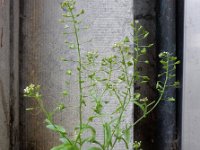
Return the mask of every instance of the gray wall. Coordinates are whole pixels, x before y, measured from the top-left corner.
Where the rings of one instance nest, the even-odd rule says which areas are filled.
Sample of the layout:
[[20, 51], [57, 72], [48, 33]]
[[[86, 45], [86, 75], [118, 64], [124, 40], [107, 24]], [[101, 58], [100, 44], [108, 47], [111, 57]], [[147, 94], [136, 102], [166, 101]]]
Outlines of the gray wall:
[[200, 1], [198, 0], [185, 0], [185, 10], [184, 37], [184, 46], [183, 79], [183, 104], [182, 121], [183, 119], [182, 126], [182, 149], [185, 150], [193, 149], [194, 150], [199, 150], [200, 146], [199, 138], [200, 132], [199, 128], [200, 126], [200, 93], [199, 95], [200, 87], [199, 89], [200, 81], [200, 41], [200, 28], [199, 30], [200, 24]]
[[[20, 58], [20, 83], [21, 87], [20, 91], [22, 92], [23, 88], [30, 83], [41, 84], [46, 105], [49, 110], [55, 107], [55, 106], [59, 100], [67, 105], [65, 106], [77, 106], [78, 102], [77, 97], [78, 86], [75, 82], [77, 78], [76, 74], [69, 78], [70, 82], [70, 98], [67, 99], [60, 96], [62, 91], [68, 87], [64, 84], [67, 79], [65, 72], [67, 68], [73, 68], [75, 64], [67, 64], [60, 61], [60, 58], [65, 56], [76, 59], [76, 55], [67, 50], [67, 46], [63, 44], [66, 37], [62, 34], [63, 30], [63, 26], [58, 21], [61, 17], [62, 12], [59, 5], [59, 2], [54, 0], [22, 0], [21, 14], [22, 18], [21, 30]], [[80, 33], [81, 41], [86, 41], [92, 38], [93, 39], [92, 43], [89, 43], [83, 46], [83, 53], [88, 50], [99, 50], [100, 54], [107, 56], [112, 53], [111, 48], [115, 42], [120, 41], [125, 35], [129, 35], [133, 32], [129, 25], [133, 20], [133, 3], [129, 0], [96, 0], [90, 1], [86, 0], [78, 1], [78, 6], [85, 9], [86, 13], [83, 19], [83, 24], [89, 25], [90, 29], [85, 33]], [[20, 119], [21, 127], [20, 131], [21, 133], [21, 149], [30, 149], [45, 150], [58, 143], [57, 136], [46, 129], [43, 123], [43, 116], [37, 113], [26, 112], [25, 108], [30, 106], [32, 102], [21, 97], [20, 109], [21, 121]], [[70, 132], [78, 121], [78, 114], [77, 107], [69, 107], [63, 114], [58, 116], [56, 120], [66, 127], [72, 137], [74, 132]], [[127, 120], [132, 120], [132, 108], [130, 107]], [[90, 113], [85, 108], [84, 114], [85, 118]], [[111, 110], [115, 102], [112, 101], [108, 110]], [[120, 145], [115, 150], [121, 150]], [[96, 126], [98, 126], [99, 122], [96, 122]], [[98, 134], [99, 138], [101, 138], [101, 134]], [[98, 130], [102, 130], [99, 127]]]

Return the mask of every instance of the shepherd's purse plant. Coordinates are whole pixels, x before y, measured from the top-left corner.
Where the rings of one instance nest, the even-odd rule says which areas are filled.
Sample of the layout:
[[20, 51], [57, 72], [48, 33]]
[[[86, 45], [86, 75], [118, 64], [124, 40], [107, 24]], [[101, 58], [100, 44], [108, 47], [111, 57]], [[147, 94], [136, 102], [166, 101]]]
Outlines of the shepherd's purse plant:
[[[176, 82], [169, 84], [168, 80], [172, 78], [176, 78], [175, 73], [176, 65], [180, 63], [174, 56], [167, 52], [163, 52], [159, 54], [160, 63], [163, 69], [162, 73], [158, 75], [158, 79], [161, 78], [165, 80], [158, 80], [156, 86], [159, 95], [157, 100], [149, 100], [137, 91], [134, 92], [134, 84], [146, 84], [150, 79], [147, 75], [143, 75], [135, 68], [141, 63], [149, 64], [149, 61], [143, 59], [148, 50], [153, 44], [145, 45], [141, 44], [143, 40], [147, 38], [149, 33], [136, 21], [130, 25], [135, 33], [129, 37], [127, 36], [119, 42], [114, 44], [113, 49], [114, 52], [112, 56], [100, 57], [97, 51], [88, 51], [86, 54], [82, 52], [81, 42], [78, 33], [86, 28], [81, 27], [81, 23], [79, 17], [84, 14], [84, 10], [76, 10], [76, 0], [66, 0], [60, 4], [64, 13], [61, 22], [65, 24], [65, 34], [74, 37], [74, 41], [67, 40], [64, 42], [68, 45], [69, 53], [76, 53], [77, 60], [72, 60], [68, 58], [61, 59], [66, 62], [75, 63], [78, 74], [77, 82], [79, 89], [79, 124], [74, 129], [75, 136], [73, 137], [68, 136], [68, 131], [63, 127], [54, 122], [54, 117], [55, 113], [60, 112], [66, 108], [61, 102], [55, 109], [51, 111], [47, 110], [43, 101], [43, 97], [40, 91], [40, 85], [31, 84], [24, 89], [24, 94], [26, 97], [33, 98], [37, 105], [36, 107], [27, 109], [31, 110], [37, 107], [44, 113], [46, 127], [59, 135], [60, 145], [54, 147], [50, 150], [81, 150], [85, 149], [85, 144], [89, 145], [88, 150], [114, 150], [119, 143], [124, 146], [124, 150], [133, 148], [137, 150], [141, 149], [141, 142], [133, 142], [131, 133], [135, 125], [148, 116], [158, 105], [162, 101], [175, 101], [175, 98], [171, 97], [164, 98], [163, 96], [167, 88], [175, 88], [180, 84]], [[128, 108], [133, 105], [142, 109], [143, 114], [139, 119], [132, 122], [125, 122], [126, 114]], [[94, 119], [98, 119], [102, 121], [101, 127], [103, 134], [103, 140], [99, 140], [97, 136], [97, 131], [93, 124]], [[106, 111], [106, 107], [109, 103], [109, 99], [115, 100], [117, 104], [113, 112], [109, 113]], [[91, 114], [87, 120], [83, 120], [83, 108], [91, 109]], [[67, 77], [73, 75], [73, 68], [69, 68], [66, 72]], [[66, 89], [63, 93], [67, 98], [70, 93]], [[84, 134], [89, 132], [89, 137]], [[91, 107], [87, 108], [89, 103]]]

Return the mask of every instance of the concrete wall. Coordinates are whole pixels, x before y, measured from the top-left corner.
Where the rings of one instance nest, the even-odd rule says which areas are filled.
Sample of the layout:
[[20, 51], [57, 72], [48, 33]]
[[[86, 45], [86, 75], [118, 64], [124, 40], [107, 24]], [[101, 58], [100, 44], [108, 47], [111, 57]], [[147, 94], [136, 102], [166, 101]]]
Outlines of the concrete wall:
[[[73, 68], [74, 64], [68, 64], [60, 62], [60, 58], [65, 56], [76, 59], [76, 55], [68, 51], [67, 46], [63, 44], [66, 37], [62, 34], [63, 30], [63, 26], [58, 21], [61, 17], [62, 11], [59, 6], [59, 2], [54, 0], [23, 0], [21, 3], [21, 28], [20, 61], [20, 91], [22, 92], [26, 85], [31, 84], [29, 83], [41, 84], [47, 109], [53, 109], [59, 100], [67, 105], [65, 106], [77, 106], [78, 102], [77, 98], [78, 92], [78, 85], [76, 84], [77, 75], [73, 75], [70, 79], [70, 98], [67, 99], [60, 96], [62, 91], [67, 88], [65, 82], [67, 79], [65, 72], [67, 68]], [[83, 24], [89, 25], [90, 29], [85, 33], [80, 33], [81, 41], [86, 41], [89, 39], [93, 39], [92, 43], [88, 43], [82, 47], [84, 52], [88, 50], [98, 50], [103, 55], [107, 55], [112, 53], [111, 48], [115, 42], [120, 41], [125, 35], [129, 35], [133, 32], [129, 25], [133, 20], [133, 2], [129, 0], [95, 0], [91, 1], [85, 0], [78, 1], [78, 6], [85, 9], [86, 13], [83, 19]], [[57, 136], [46, 129], [43, 123], [43, 116], [37, 113], [26, 112], [25, 108], [30, 106], [32, 102], [28, 101], [21, 97], [20, 108], [20, 113], [21, 117], [20, 124], [21, 126], [20, 130], [21, 134], [21, 150], [29, 149], [46, 150], [58, 143]], [[78, 107], [69, 107], [62, 115], [58, 116], [56, 120], [66, 127], [70, 136], [73, 136], [73, 128], [78, 122]], [[132, 121], [132, 108], [130, 108], [128, 120]], [[89, 112], [85, 108], [84, 115], [87, 116]], [[111, 100], [110, 107], [113, 107], [115, 102]], [[120, 150], [122, 149], [119, 145], [115, 150]], [[101, 138], [101, 134], [97, 134]], [[108, 110], [113, 109], [108, 107]]]
[[182, 126], [182, 150], [189, 150], [187, 149], [199, 150], [200, 146], [199, 138], [200, 132], [199, 128], [200, 126], [200, 115], [199, 117], [200, 111], [200, 96], [199, 92], [200, 76], [200, 41], [199, 43], [200, 37], [200, 31], [199, 27], [200, 25], [200, 8], [199, 10], [200, 5], [200, 1], [196, 0], [185, 0], [185, 10], [184, 21], [185, 19], [184, 28], [184, 46], [183, 79], [183, 94], [182, 121], [183, 119]]

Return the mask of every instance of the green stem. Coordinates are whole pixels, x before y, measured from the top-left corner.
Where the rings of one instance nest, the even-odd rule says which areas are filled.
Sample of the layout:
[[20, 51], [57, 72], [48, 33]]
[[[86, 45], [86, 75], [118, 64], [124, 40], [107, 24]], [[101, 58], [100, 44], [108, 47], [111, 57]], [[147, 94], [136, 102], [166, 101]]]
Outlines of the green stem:
[[81, 135], [83, 123], [82, 114], [83, 95], [82, 80], [82, 64], [81, 53], [79, 40], [77, 27], [76, 26], [76, 22], [75, 17], [71, 9], [70, 10], [70, 6], [68, 6], [72, 17], [73, 27], [76, 41], [78, 53], [78, 70], [79, 86], [79, 90], [80, 94], [79, 99], [79, 122], [80, 126], [79, 137], [77, 136], [79, 138], [80, 146], [80, 150], [81, 150], [82, 146], [82, 140]]
[[167, 59], [167, 64], [166, 69], [167, 67], [165, 81], [163, 87], [163, 89], [160, 95], [158, 100], [157, 101], [150, 110], [149, 110], [141, 117], [136, 121], [134, 123], [132, 126], [134, 126], [140, 122], [142, 120], [150, 113], [155, 109], [162, 99], [167, 85], [169, 73], [169, 58], [167, 58], [168, 60]]
[[[116, 131], [116, 130], [120, 125], [122, 117], [126, 109], [126, 108], [130, 102], [131, 96], [131, 87], [130, 89], [133, 80], [129, 81], [128, 72], [128, 67], [127, 67], [124, 54], [122, 50], [120, 50], [120, 51], [122, 58], [122, 65], [124, 66], [124, 70], [126, 77], [126, 81], [128, 86], [127, 89], [127, 93], [125, 97], [124, 96], [124, 100], [122, 106], [122, 110], [121, 110], [117, 124], [112, 134], [111, 138], [113, 137]], [[116, 137], [114, 142], [111, 148], [111, 150], [113, 150], [114, 147], [117, 141], [117, 137]], [[128, 97], [128, 101], [127, 103], [127, 99]]]
[[[40, 98], [35, 97], [37, 101], [40, 108], [45, 115], [45, 116], [50, 122], [54, 127], [56, 130], [57, 128], [55, 124], [54, 125], [53, 119], [51, 113], [48, 112], [45, 108], [43, 102]], [[67, 140], [72, 146], [73, 144], [70, 140], [70, 139], [65, 136], [67, 135], [63, 135], [63, 133], [58, 130], [57, 131], [59, 132], [60, 136], [61, 136]]]

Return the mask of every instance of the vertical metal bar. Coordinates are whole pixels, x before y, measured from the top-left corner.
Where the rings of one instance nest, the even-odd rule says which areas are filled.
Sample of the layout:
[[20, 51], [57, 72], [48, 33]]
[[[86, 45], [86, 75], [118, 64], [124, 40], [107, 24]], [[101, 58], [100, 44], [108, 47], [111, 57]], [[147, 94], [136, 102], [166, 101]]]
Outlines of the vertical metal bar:
[[[157, 9], [157, 35], [158, 39], [157, 40], [157, 44], [159, 52], [167, 51], [173, 55], [176, 55], [176, 0], [158, 0]], [[157, 110], [157, 127], [156, 140], [157, 146], [156, 144], [156, 149], [161, 150], [168, 150], [175, 149], [176, 145], [174, 139], [175, 141], [176, 135], [176, 103], [169, 102], [165, 100], [163, 100], [159, 106]], [[176, 97], [176, 90], [171, 88], [172, 89], [167, 89], [164, 95], [164, 99], [168, 97]], [[169, 83], [173, 83], [175, 81], [170, 79]], [[159, 72], [163, 71], [161, 67]]]
[[178, 58], [181, 62], [181, 64], [177, 66], [177, 80], [181, 82], [180, 86], [177, 90], [177, 125], [177, 149], [181, 150], [181, 142], [182, 132], [181, 134], [182, 126], [182, 93], [183, 73], [183, 56], [184, 34], [184, 0], [177, 0], [177, 26], [176, 24], [177, 30], [177, 56]]

